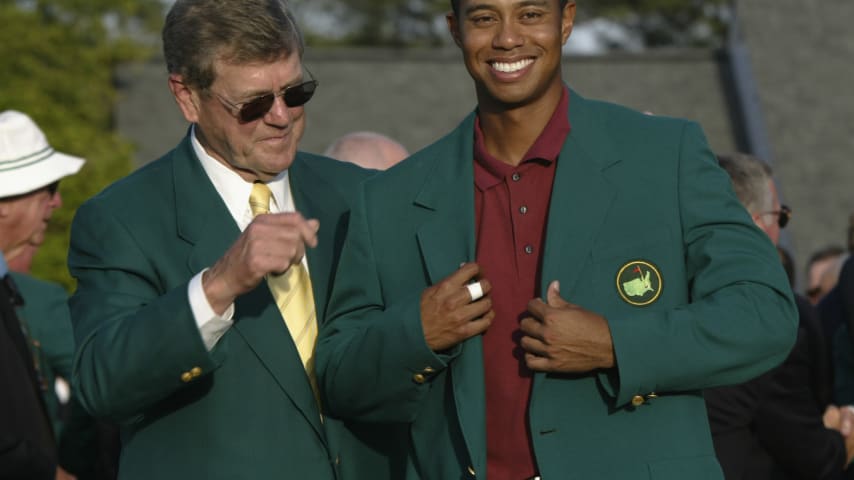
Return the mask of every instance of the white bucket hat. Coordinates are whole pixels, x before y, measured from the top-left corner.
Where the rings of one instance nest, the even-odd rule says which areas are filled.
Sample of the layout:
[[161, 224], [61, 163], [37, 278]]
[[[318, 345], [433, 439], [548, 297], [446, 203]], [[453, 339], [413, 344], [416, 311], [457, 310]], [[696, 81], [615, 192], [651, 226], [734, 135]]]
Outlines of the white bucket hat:
[[48, 185], [65, 177], [77, 173], [84, 163], [84, 159], [55, 151], [48, 143], [44, 134], [30, 117], [18, 111], [8, 110], [0, 113], [0, 199], [30, 192]]

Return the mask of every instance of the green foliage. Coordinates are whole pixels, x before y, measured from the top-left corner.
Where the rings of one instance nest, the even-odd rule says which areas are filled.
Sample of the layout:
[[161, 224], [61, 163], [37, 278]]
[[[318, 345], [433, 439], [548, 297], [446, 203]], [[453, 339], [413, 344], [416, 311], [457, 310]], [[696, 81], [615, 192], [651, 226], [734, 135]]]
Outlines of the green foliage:
[[[38, 277], [59, 282], [71, 290], [73, 282], [67, 271], [66, 262], [70, 224], [77, 206], [108, 184], [131, 171], [132, 146], [113, 129], [113, 106], [116, 96], [112, 75], [113, 66], [123, 61], [146, 58], [152, 52], [141, 37], [134, 39], [121, 36], [105, 26], [105, 18], [116, 25], [138, 25], [140, 33], [154, 27], [154, 11], [160, 17], [159, 0], [61, 0], [24, 3], [7, 0], [0, 0], [0, 72], [0, 110], [15, 109], [29, 114], [45, 133], [52, 146], [60, 151], [86, 158], [87, 162], [78, 174], [64, 179], [60, 187], [64, 205], [54, 213], [46, 240], [35, 257], [32, 273]], [[112, 18], [104, 17], [104, 12], [111, 12]]]

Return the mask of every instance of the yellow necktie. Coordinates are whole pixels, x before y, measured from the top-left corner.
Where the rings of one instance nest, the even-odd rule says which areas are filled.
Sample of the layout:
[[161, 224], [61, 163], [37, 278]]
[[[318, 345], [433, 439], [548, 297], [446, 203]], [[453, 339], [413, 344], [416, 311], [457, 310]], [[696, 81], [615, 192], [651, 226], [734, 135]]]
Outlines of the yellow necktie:
[[[302, 262], [293, 265], [282, 275], [267, 274], [267, 282], [295, 344], [309, 379], [313, 392], [317, 398], [317, 389], [314, 371], [314, 350], [318, 331], [315, 308], [310, 278]], [[265, 183], [255, 182], [253, 186], [249, 201], [253, 216], [269, 213], [269, 204], [272, 193]]]

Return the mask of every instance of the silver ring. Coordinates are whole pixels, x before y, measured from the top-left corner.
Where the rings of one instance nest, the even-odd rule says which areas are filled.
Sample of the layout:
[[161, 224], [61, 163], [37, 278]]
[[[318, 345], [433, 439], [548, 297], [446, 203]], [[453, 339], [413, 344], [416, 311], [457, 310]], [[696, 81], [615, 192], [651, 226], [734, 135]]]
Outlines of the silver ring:
[[479, 299], [483, 297], [483, 290], [480, 281], [467, 284], [466, 287], [469, 293], [471, 298], [471, 302], [477, 301]]

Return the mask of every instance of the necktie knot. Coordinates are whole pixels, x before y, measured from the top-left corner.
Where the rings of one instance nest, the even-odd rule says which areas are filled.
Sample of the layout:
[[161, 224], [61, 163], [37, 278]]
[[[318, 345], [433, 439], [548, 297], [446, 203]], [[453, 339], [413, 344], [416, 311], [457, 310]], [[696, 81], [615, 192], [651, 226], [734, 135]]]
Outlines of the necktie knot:
[[253, 217], [262, 214], [270, 213], [270, 200], [272, 193], [268, 186], [261, 182], [255, 182], [253, 185], [249, 200], [250, 207]]

